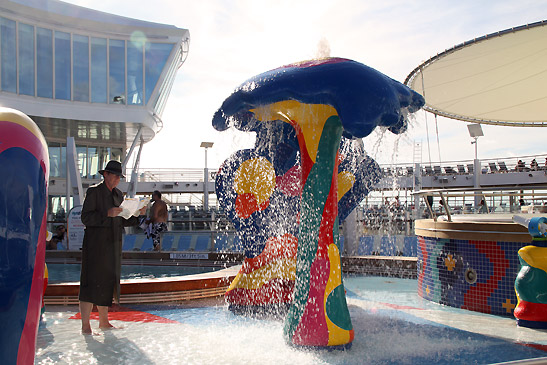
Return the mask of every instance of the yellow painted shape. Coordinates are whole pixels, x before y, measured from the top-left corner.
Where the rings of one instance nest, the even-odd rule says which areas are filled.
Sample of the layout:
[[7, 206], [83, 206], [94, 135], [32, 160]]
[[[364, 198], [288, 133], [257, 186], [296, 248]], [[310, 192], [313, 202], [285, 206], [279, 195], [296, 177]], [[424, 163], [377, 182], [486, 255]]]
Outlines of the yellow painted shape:
[[344, 171], [338, 174], [338, 201], [349, 191], [355, 182], [355, 175], [352, 173], [348, 171]]
[[228, 291], [238, 288], [249, 289], [257, 289], [270, 280], [277, 278], [287, 280], [295, 280], [296, 272], [296, 258], [284, 258], [264, 266], [256, 270], [249, 274], [244, 274], [238, 273], [236, 277], [231, 284]]
[[447, 267], [448, 271], [453, 271], [454, 267], [455, 267], [456, 263], [451, 254], [449, 254], [445, 260], [445, 266]]
[[505, 302], [501, 304], [503, 305], [502, 306], [506, 311], [507, 313], [511, 313], [511, 312], [515, 307], [516, 306], [512, 303], [511, 299], [507, 298]]
[[[341, 284], [341, 267], [340, 256], [338, 248], [335, 244], [331, 243], [329, 246], [328, 254], [330, 265], [330, 272], [325, 291], [324, 300], [323, 304], [325, 313], [326, 315], [326, 304], [328, 296], [333, 290]], [[329, 338], [328, 342], [328, 346], [344, 345], [350, 342], [350, 331], [343, 329], [336, 325], [325, 315], [328, 331]]]
[[249, 110], [254, 113], [256, 119], [263, 122], [279, 120], [294, 125], [295, 123], [299, 126], [305, 141], [306, 147], [311, 160], [315, 163], [319, 141], [321, 137], [326, 120], [330, 117], [338, 115], [335, 108], [329, 105], [321, 104], [309, 104], [303, 103], [293, 100], [285, 100]]
[[543, 270], [547, 273], [547, 247], [526, 246], [519, 249], [518, 254], [527, 264], [535, 268]]
[[255, 196], [259, 205], [268, 199], [274, 191], [276, 183], [275, 178], [275, 171], [273, 166], [265, 157], [259, 157], [257, 158], [252, 158], [243, 162], [235, 173], [234, 182], [234, 189], [238, 194], [251, 193]]

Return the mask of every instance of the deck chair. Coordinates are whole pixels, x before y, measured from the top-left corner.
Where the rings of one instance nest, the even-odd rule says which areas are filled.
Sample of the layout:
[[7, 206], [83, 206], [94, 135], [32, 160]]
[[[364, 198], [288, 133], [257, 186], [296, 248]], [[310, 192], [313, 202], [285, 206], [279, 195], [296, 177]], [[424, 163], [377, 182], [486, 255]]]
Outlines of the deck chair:
[[506, 166], [505, 162], [501, 161], [502, 162], [498, 162], [499, 168], [501, 173], [502, 172], [508, 172], [507, 166]]
[[464, 165], [457, 165], [458, 173], [460, 174], [464, 174], [466, 173]]
[[412, 176], [414, 172], [414, 168], [411, 166], [407, 167], [406, 168], [407, 172], [407, 176]]
[[467, 164], [467, 167], [468, 173], [473, 174], [474, 172], [474, 165], [472, 164]]
[[446, 174], [455, 174], [456, 172], [453, 168], [449, 166], [445, 166], [444, 169]]
[[426, 175], [433, 175], [434, 173], [431, 167], [432, 166], [425, 166], [425, 169]]
[[499, 172], [498, 170], [495, 162], [489, 162], [488, 165], [489, 163], [489, 168], [491, 173], [495, 173]]
[[442, 174], [441, 167], [439, 166], [433, 166], [434, 173], [437, 175], [438, 175]]

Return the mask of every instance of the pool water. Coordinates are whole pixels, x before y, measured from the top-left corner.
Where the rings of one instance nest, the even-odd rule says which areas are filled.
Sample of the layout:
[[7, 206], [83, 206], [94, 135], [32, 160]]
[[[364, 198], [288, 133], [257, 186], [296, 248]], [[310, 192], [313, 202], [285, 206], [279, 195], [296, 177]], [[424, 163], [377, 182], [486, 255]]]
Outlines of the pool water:
[[[121, 272], [121, 279], [143, 279], [169, 277], [204, 273], [222, 269], [219, 267], [207, 267], [203, 266], [199, 267], [174, 265], [170, 266], [138, 265], [122, 265]], [[48, 273], [48, 283], [79, 282], [81, 266], [80, 264], [55, 264], [47, 263]]]
[[[446, 307], [422, 299], [416, 294], [417, 280], [355, 276], [345, 278], [348, 304], [355, 332], [355, 339], [349, 351], [304, 351], [288, 346], [283, 339], [283, 321], [256, 319], [234, 315], [227, 308], [222, 298], [187, 302], [176, 305], [132, 305], [110, 314], [111, 322], [120, 329], [101, 332], [93, 336], [80, 335], [80, 321], [73, 318], [77, 312], [77, 307], [52, 307], [46, 309], [45, 320], [39, 330], [35, 364], [70, 363], [103, 364], [387, 364], [488, 364], [547, 356], [547, 332], [516, 327], [514, 319], [489, 315]], [[98, 321], [92, 321], [92, 327], [97, 329]]]

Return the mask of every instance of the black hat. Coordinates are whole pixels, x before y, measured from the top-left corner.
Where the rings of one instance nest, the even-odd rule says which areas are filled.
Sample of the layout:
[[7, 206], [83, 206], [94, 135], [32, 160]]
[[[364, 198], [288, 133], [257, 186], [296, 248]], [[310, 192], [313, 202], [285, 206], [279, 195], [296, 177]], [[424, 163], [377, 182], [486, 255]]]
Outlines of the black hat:
[[99, 171], [99, 173], [103, 176], [105, 171], [119, 176], [123, 178], [125, 178], [125, 177], [122, 172], [122, 167], [120, 162], [114, 160], [110, 160], [112, 161], [109, 161], [104, 169]]

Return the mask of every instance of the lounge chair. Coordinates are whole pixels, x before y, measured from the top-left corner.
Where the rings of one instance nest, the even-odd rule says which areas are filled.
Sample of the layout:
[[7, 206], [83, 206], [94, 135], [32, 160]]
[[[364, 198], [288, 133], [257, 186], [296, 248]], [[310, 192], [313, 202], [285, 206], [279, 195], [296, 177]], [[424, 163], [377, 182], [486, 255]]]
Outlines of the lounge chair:
[[502, 172], [508, 172], [507, 166], [506, 166], [505, 162], [501, 161], [502, 162], [498, 162], [499, 168], [501, 173]]
[[464, 174], [466, 173], [464, 165], [457, 165], [458, 173], [460, 174]]

